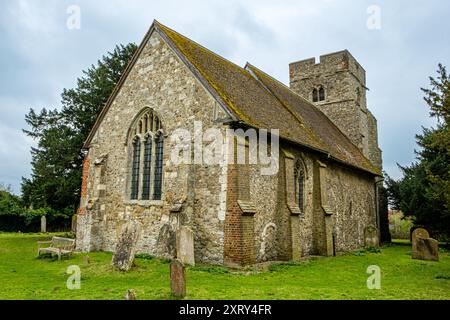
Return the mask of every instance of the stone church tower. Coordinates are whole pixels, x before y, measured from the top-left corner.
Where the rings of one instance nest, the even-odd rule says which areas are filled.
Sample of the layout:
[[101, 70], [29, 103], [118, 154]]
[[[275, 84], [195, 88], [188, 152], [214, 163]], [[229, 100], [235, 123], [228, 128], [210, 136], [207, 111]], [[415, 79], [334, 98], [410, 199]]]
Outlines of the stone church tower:
[[290, 64], [290, 85], [291, 89], [313, 103], [333, 121], [350, 139], [377, 168], [382, 169], [381, 151], [378, 145], [377, 120], [367, 107], [366, 92], [366, 77], [364, 69], [349, 52], [345, 50], [320, 56], [320, 60], [317, 64], [315, 58], [298, 61]]

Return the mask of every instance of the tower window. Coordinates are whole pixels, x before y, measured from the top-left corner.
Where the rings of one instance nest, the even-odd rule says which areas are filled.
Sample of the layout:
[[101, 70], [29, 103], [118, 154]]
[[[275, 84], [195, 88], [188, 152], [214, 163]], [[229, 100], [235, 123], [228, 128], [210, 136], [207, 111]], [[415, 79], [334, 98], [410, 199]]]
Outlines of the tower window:
[[319, 89], [319, 101], [324, 101], [325, 99], [325, 91], [323, 87], [321, 86]]
[[319, 100], [318, 91], [315, 87], [312, 92], [312, 98], [313, 102], [317, 102]]
[[312, 100], [313, 102], [324, 101], [325, 99], [325, 90], [322, 85], [318, 88], [314, 88], [312, 92]]

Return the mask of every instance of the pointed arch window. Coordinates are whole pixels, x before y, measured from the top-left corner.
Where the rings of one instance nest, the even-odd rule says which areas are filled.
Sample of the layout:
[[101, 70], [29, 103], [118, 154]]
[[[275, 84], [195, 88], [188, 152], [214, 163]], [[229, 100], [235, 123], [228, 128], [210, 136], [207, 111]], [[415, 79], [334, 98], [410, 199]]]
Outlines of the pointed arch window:
[[130, 200], [162, 200], [163, 154], [164, 135], [160, 117], [156, 116], [152, 109], [147, 108], [136, 118], [129, 130], [128, 140], [133, 142], [130, 145], [129, 173], [126, 193]]
[[294, 187], [295, 193], [296, 203], [302, 212], [304, 212], [305, 198], [305, 170], [303, 164], [301, 160], [298, 160], [295, 167], [294, 172]]

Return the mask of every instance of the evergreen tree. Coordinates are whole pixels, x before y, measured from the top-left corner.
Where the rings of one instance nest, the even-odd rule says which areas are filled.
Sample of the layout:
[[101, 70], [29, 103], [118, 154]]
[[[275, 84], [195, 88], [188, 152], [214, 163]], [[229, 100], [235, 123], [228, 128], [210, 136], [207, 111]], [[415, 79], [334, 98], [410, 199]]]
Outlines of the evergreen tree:
[[60, 109], [43, 109], [38, 113], [32, 108], [25, 118], [29, 128], [23, 132], [37, 141], [37, 147], [32, 147], [32, 173], [31, 178], [22, 178], [22, 191], [24, 203], [35, 208], [49, 208], [56, 210], [74, 213], [78, 205], [81, 185], [83, 155], [81, 149], [100, 111], [111, 94], [136, 49], [136, 44], [130, 44], [117, 46], [94, 65], [83, 72], [83, 76], [77, 80], [77, 87], [73, 89], [64, 89], [62, 96], [62, 105]]
[[402, 179], [395, 181], [391, 178], [386, 179], [390, 204], [394, 209], [400, 209], [407, 215], [413, 216], [416, 225], [420, 225], [428, 228], [437, 235], [450, 238], [450, 128], [449, 124], [450, 116], [450, 79], [445, 67], [439, 64], [436, 78], [430, 77], [431, 88], [422, 90], [425, 94], [424, 98], [430, 109], [430, 116], [437, 118], [437, 128], [423, 128], [422, 134], [417, 134], [416, 139], [420, 148], [417, 152], [417, 161], [408, 167], [400, 167], [404, 175]]

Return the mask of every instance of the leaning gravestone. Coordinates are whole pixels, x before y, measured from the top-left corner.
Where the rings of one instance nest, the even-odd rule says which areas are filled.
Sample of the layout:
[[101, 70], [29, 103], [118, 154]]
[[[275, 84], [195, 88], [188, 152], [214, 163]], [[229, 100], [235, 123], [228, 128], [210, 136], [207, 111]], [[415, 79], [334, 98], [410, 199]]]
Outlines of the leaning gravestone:
[[47, 232], [46, 229], [47, 231], [46, 227], [47, 223], [46, 220], [46, 216], [42, 216], [41, 219], [41, 233], [45, 233]]
[[178, 298], [182, 298], [185, 297], [186, 293], [186, 281], [185, 266], [178, 260], [174, 260], [170, 265], [170, 277], [171, 291], [172, 295]]
[[369, 247], [375, 248], [379, 247], [379, 235], [378, 228], [377, 228], [374, 226], [367, 226], [364, 230], [364, 235], [365, 247], [371, 248]]
[[134, 259], [135, 255], [136, 246], [140, 233], [140, 225], [136, 222], [130, 221], [125, 224], [122, 228], [120, 237], [119, 237], [113, 257], [112, 262], [113, 267], [118, 270], [123, 271], [128, 271], [133, 264]]
[[427, 230], [423, 228], [416, 228], [412, 233], [411, 239], [412, 243], [412, 253], [414, 257], [415, 253], [416, 251], [417, 253], [417, 240], [419, 237], [425, 239], [430, 238], [429, 234]]
[[434, 239], [430, 238], [427, 238], [417, 237], [416, 242], [416, 251], [413, 251], [412, 256], [413, 259], [425, 260], [434, 261], [439, 261], [438, 246], [438, 241]]
[[177, 258], [184, 264], [195, 265], [194, 248], [194, 238], [193, 231], [189, 228], [183, 225], [177, 232], [176, 238]]

